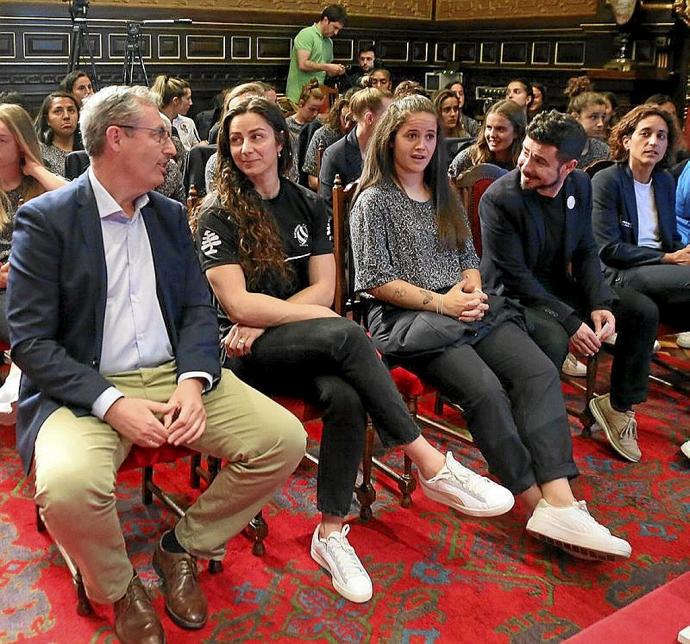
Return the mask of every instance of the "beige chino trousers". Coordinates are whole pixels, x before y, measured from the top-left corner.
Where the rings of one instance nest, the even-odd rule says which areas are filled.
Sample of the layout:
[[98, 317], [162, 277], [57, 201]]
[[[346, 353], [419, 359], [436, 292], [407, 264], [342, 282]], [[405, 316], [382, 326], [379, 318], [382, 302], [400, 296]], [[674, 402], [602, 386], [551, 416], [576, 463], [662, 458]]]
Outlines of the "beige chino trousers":
[[[112, 603], [124, 595], [133, 575], [116, 509], [115, 484], [117, 470], [127, 456], [133, 444], [94, 416], [76, 417], [67, 407], [61, 407], [48, 417], [40, 429], [35, 446], [36, 501], [41, 509], [47, 529], [80, 570], [88, 596], [98, 603]], [[301, 424], [290, 412], [238, 379], [231, 371], [223, 369], [221, 381], [214, 390], [203, 396], [207, 417], [205, 433], [187, 447], [227, 460], [216, 478], [176, 525], [175, 530], [179, 542], [189, 553], [202, 558], [223, 559], [227, 540], [241, 531], [296, 468], [305, 452], [306, 434]], [[108, 380], [126, 395], [166, 403], [176, 388], [175, 362], [160, 366], [109, 376]]]

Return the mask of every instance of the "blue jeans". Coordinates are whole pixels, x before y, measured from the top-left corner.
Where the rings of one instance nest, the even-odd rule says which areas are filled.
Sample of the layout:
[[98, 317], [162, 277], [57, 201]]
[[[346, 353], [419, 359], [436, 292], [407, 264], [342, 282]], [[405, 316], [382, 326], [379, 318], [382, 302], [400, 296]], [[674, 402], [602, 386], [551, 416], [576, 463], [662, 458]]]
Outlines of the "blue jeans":
[[317, 506], [320, 512], [342, 517], [348, 515], [365, 438], [366, 414], [370, 416], [384, 447], [405, 445], [415, 440], [420, 434], [389, 374], [362, 327], [346, 318], [321, 318], [286, 324], [269, 329], [253, 343], [251, 354], [241, 358], [229, 358], [225, 364], [243, 380], [265, 393], [294, 395], [315, 402], [324, 410], [317, 485]]

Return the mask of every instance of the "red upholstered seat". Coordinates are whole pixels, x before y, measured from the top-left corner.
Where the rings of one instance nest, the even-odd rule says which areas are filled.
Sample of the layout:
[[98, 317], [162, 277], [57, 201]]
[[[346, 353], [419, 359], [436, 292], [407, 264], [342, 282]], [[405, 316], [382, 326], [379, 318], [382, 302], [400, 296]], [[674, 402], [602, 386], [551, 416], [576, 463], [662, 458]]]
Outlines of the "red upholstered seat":
[[124, 471], [152, 466], [159, 463], [169, 463], [188, 456], [192, 455], [194, 452], [185, 447], [165, 444], [158, 448], [147, 448], [134, 445], [129, 454], [118, 471]]
[[390, 372], [397, 389], [404, 398], [418, 397], [430, 393], [434, 390], [423, 383], [416, 375], [402, 367], [394, 367]]
[[307, 422], [321, 418], [323, 411], [316, 406], [303, 399], [289, 396], [277, 395], [271, 397], [275, 402], [284, 407], [298, 418], [302, 422]]

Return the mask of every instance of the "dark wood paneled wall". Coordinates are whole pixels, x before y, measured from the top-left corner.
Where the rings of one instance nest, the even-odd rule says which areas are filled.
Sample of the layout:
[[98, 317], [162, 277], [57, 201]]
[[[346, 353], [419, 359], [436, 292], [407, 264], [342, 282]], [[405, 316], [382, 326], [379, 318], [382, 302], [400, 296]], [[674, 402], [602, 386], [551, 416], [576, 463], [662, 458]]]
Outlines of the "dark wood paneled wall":
[[[635, 72], [605, 72], [604, 64], [616, 55], [618, 30], [605, 3], [597, 0], [501, 0], [436, 0], [436, 19], [431, 20], [431, 0], [386, 0], [375, 3], [360, 1], [345, 31], [334, 41], [337, 59], [353, 63], [359, 45], [376, 41], [380, 56], [398, 79], [411, 78], [423, 81], [425, 72], [448, 69], [464, 71], [471, 89], [477, 85], [500, 86], [513, 77], [522, 76], [545, 83], [555, 107], [563, 104], [562, 89], [570, 76], [587, 73], [595, 80], [598, 89], [615, 91], [625, 103], [636, 103], [652, 92], [668, 92], [684, 103], [688, 62], [687, 27], [674, 16], [668, 3], [643, 3], [631, 24], [631, 51], [636, 63]], [[153, 24], [143, 26], [142, 49], [149, 78], [158, 73], [179, 74], [191, 80], [199, 106], [219, 89], [256, 78], [284, 87], [292, 39], [298, 30], [313, 20], [320, 2], [294, 2], [295, 12], [288, 14], [282, 1], [255, 0], [242, 2], [242, 11], [209, 0], [161, 0], [157, 2], [109, 0], [108, 4], [92, 3], [87, 17], [101, 85], [121, 82], [127, 21], [193, 18], [194, 24]], [[66, 3], [20, 3], [0, 2], [0, 88], [25, 92], [34, 106], [66, 72], [70, 43], [71, 24]]]

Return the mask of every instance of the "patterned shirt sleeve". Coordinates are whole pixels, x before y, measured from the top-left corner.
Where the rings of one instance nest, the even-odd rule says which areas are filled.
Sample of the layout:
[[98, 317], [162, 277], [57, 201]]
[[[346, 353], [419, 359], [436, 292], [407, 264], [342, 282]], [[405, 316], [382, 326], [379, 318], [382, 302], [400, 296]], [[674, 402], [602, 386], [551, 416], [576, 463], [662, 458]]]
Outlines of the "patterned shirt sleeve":
[[377, 202], [376, 187], [367, 190], [361, 194], [350, 213], [350, 229], [353, 259], [355, 270], [355, 287], [357, 291], [365, 291], [390, 282], [399, 278], [389, 256], [386, 226], [386, 214]]
[[199, 258], [203, 271], [216, 266], [231, 264], [239, 264], [237, 234], [236, 224], [228, 219], [226, 215], [220, 211], [207, 210], [200, 215], [197, 231], [197, 245]]

